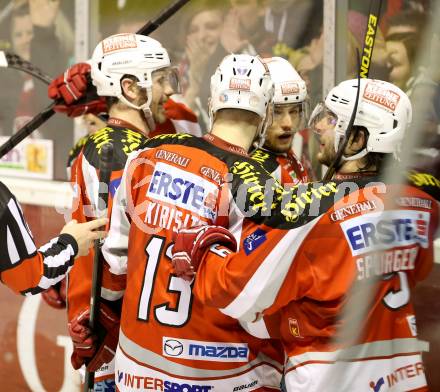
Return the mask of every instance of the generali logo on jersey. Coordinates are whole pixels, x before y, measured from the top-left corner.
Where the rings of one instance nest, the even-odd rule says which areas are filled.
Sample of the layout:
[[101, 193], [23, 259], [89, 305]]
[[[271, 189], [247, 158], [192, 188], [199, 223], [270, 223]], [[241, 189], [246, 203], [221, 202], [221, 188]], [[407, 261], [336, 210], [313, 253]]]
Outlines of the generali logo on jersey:
[[361, 212], [365, 212], [375, 210], [377, 206], [374, 200], [369, 200], [354, 204], [338, 209], [331, 213], [330, 217], [332, 221], [336, 221], [343, 220], [348, 217], [356, 214]]
[[395, 92], [385, 88], [381, 85], [373, 82], [369, 82], [366, 86], [363, 94], [363, 98], [367, 100], [375, 103], [388, 109], [393, 111], [395, 110], [400, 99], [400, 95]]
[[251, 81], [250, 79], [231, 78], [230, 80], [229, 87], [230, 89], [235, 90], [243, 90], [250, 91]]
[[200, 173], [206, 177], [213, 180], [214, 181], [219, 185], [221, 185], [223, 181], [222, 178], [221, 174], [216, 170], [210, 167], [206, 166], [202, 166], [200, 169]]
[[115, 51], [130, 48], [136, 48], [137, 46], [136, 38], [134, 34], [117, 34], [119, 35], [112, 36], [102, 41], [102, 45], [103, 53], [106, 54]]
[[282, 95], [297, 94], [299, 93], [299, 88], [298, 83], [294, 82], [286, 82], [281, 85], [281, 89]]

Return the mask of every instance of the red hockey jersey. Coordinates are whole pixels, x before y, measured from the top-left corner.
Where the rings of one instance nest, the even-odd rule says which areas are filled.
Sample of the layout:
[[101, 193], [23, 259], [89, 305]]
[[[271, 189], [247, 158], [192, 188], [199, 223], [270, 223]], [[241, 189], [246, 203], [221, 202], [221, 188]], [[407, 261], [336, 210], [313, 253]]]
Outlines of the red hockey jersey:
[[298, 158], [294, 155], [292, 151], [288, 153], [278, 154], [272, 151], [267, 150], [263, 148], [259, 148], [252, 153], [251, 156], [254, 160], [258, 161], [266, 170], [284, 186], [288, 184], [295, 185], [301, 182], [304, 183], [310, 181], [306, 170]]
[[[117, 388], [122, 391], [134, 390], [139, 385], [166, 391], [183, 390], [199, 391], [222, 390], [278, 390], [283, 366], [282, 348], [271, 341], [263, 341], [248, 334], [235, 319], [224, 315], [215, 308], [205, 306], [192, 294], [192, 285], [172, 273], [171, 257], [174, 236], [179, 228], [205, 224], [216, 224], [240, 231], [245, 219], [241, 211], [245, 204], [251, 213], [255, 209], [254, 218], [258, 220], [260, 208], [264, 207], [264, 189], [248, 189], [245, 183], [242, 189], [243, 201], [232, 197], [244, 183], [240, 177], [230, 178], [231, 172], [259, 164], [247, 157], [244, 151], [208, 134], [205, 139], [194, 138], [189, 135], [164, 135], [148, 141], [146, 148], [133, 155], [127, 163], [121, 185], [115, 197], [111, 220], [111, 227], [103, 248], [103, 253], [114, 274], [127, 276], [127, 284], [123, 304], [119, 345], [115, 362]], [[264, 177], [275, 182], [267, 172]]]
[[[286, 370], [286, 384], [289, 391], [394, 390], [426, 390], [426, 384], [420, 352], [427, 349], [427, 344], [417, 340], [414, 311], [410, 299], [411, 288], [426, 276], [433, 265], [433, 237], [438, 225], [438, 208], [436, 200], [413, 186], [384, 185], [373, 178], [361, 182], [314, 184], [293, 199], [306, 206], [309, 217], [299, 216], [296, 222], [282, 227], [272, 217], [259, 227], [253, 227], [245, 233], [239, 251], [233, 254], [222, 248], [214, 247], [200, 265], [194, 288], [195, 295], [202, 303], [219, 308], [222, 313], [247, 322], [247, 330], [256, 336], [278, 338], [282, 340], [288, 359]], [[324, 196], [333, 194], [336, 201], [331, 202]]]

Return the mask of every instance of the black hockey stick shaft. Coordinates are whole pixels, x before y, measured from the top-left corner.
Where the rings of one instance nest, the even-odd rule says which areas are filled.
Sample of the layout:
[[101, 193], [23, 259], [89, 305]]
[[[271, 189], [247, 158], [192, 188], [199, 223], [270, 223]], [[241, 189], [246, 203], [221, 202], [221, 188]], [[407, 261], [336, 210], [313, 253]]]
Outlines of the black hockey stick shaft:
[[34, 117], [27, 123], [16, 133], [9, 138], [4, 144], [0, 146], [0, 158], [1, 158], [11, 151], [14, 148], [23, 140], [45, 122], [55, 114], [53, 107], [57, 104], [54, 102], [51, 104], [38, 114]]
[[51, 77], [44, 73], [37, 67], [28, 61], [23, 59], [18, 55], [10, 52], [4, 51], [0, 51], [0, 67], [9, 68], [15, 69], [21, 71], [30, 75], [43, 82], [44, 83], [48, 84], [52, 81]]
[[[107, 216], [108, 197], [108, 193], [113, 161], [113, 143], [107, 143], [103, 145], [100, 153], [99, 170], [99, 193], [97, 211], [99, 216]], [[101, 255], [101, 244], [99, 240], [94, 241], [94, 258], [92, 280], [92, 285], [90, 305], [90, 322], [89, 324], [92, 331], [96, 331], [101, 296], [102, 278], [102, 271], [103, 265], [100, 259]], [[94, 383], [94, 373], [86, 371], [84, 387], [84, 391], [93, 391]]]
[[[23, 127], [14, 135], [0, 147], [0, 159], [11, 150], [26, 137], [30, 134], [51, 117], [55, 114], [54, 108], [55, 102], [38, 114], [24, 127]], [[147, 35], [153, 32], [187, 3], [191, 0], [177, 0], [163, 11], [155, 18], [149, 21], [139, 30], [135, 33], [143, 35]], [[11, 141], [14, 137], [15, 142]], [[32, 124], [31, 127], [27, 125]]]
[[158, 27], [166, 21], [178, 11], [186, 4], [191, 0], [176, 0], [173, 4], [161, 11], [162, 12], [152, 20], [148, 21], [144, 26], [140, 28], [137, 34], [144, 35], [148, 35], [155, 31]]
[[365, 35], [362, 52], [361, 63], [359, 69], [359, 74], [361, 78], [368, 78], [371, 66], [371, 61], [373, 53], [379, 20], [381, 10], [382, 6], [382, 0], [371, 0], [369, 10], [367, 25], [367, 29]]
[[371, 62], [380, 14], [382, 4], [382, 0], [371, 0], [364, 41], [362, 57], [359, 61], [359, 53], [357, 52], [358, 67], [359, 71], [358, 76], [358, 88], [352, 114], [346, 131], [344, 139], [340, 144], [335, 158], [324, 175], [323, 181], [328, 181], [332, 178], [340, 166], [342, 157], [346, 147], [352, 135], [354, 135], [354, 123], [358, 108], [360, 88], [360, 78], [368, 78], [369, 73], [371, 66]]

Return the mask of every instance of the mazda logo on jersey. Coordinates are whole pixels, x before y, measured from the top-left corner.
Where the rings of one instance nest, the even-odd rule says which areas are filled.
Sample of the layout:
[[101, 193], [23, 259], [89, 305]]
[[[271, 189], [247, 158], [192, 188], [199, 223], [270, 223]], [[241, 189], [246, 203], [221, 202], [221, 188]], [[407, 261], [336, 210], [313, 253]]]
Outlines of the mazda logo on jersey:
[[180, 356], [183, 352], [183, 345], [180, 341], [172, 339], [167, 339], [164, 343], [163, 351], [169, 356], [176, 357]]
[[424, 248], [428, 248], [428, 231], [430, 216], [428, 212], [412, 210], [392, 210], [388, 211], [366, 214], [345, 221], [340, 224], [342, 228], [353, 255], [358, 255], [370, 252], [417, 244]]
[[198, 175], [184, 171], [174, 166], [160, 162], [155, 165], [155, 169], [147, 192], [149, 198], [157, 200], [177, 206], [195, 213], [205, 218], [214, 220], [218, 214], [215, 208], [215, 203], [212, 203], [212, 198], [217, 198], [218, 190], [217, 185], [205, 179]]
[[210, 342], [182, 339], [176, 339], [168, 337], [163, 337], [163, 355], [170, 357], [178, 357], [182, 359], [227, 362], [247, 362], [249, 353], [248, 345], [240, 343]]

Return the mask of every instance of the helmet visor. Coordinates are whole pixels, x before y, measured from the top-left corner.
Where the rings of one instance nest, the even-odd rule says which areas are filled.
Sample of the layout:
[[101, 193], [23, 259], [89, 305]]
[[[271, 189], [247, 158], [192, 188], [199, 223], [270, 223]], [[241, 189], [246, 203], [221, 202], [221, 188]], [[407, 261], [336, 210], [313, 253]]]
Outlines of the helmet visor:
[[335, 127], [338, 119], [335, 113], [328, 109], [322, 101], [316, 105], [310, 117], [308, 124], [309, 129], [313, 130], [314, 132], [319, 134], [322, 129], [327, 129]]
[[178, 71], [176, 67], [167, 67], [152, 72], [152, 79], [153, 83], [157, 83], [161, 85], [162, 88], [171, 88], [174, 94], [180, 94], [181, 90]]

